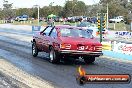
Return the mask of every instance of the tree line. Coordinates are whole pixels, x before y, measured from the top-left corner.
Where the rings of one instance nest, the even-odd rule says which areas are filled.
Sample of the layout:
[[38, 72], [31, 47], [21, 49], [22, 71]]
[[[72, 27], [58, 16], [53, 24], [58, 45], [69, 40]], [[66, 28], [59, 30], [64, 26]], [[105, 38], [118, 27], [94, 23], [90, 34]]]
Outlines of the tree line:
[[[129, 3], [128, 0], [100, 0], [100, 2], [96, 4], [92, 5], [86, 5], [83, 1], [79, 1], [75, 0], [76, 1], [66, 1], [65, 5], [64, 6], [60, 6], [56, 5], [57, 6], [52, 6], [52, 4], [48, 5], [50, 6], [45, 6], [41, 8], [40, 9], [40, 17], [46, 17], [50, 14], [53, 14], [61, 17], [76, 16], [86, 16], [90, 17], [97, 16], [97, 13], [103, 12], [104, 13], [108, 12], [107, 11], [107, 4], [108, 2], [109, 13], [109, 17], [122, 16], [123, 16], [127, 19], [130, 19], [132, 14], [132, 0], [129, 0]], [[38, 11], [37, 7], [28, 8], [24, 8], [12, 9], [13, 5], [14, 4], [9, 4], [8, 2], [4, 4], [3, 5], [4, 9], [0, 9], [0, 17], [1, 19], [6, 18], [19, 16], [25, 14], [29, 16], [30, 17], [37, 18], [37, 9]]]

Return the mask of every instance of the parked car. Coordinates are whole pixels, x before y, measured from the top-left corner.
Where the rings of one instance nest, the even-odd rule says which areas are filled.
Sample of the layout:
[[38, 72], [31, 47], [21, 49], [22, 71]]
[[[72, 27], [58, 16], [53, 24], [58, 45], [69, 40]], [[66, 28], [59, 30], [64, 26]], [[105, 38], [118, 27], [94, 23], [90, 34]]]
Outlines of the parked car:
[[59, 22], [63, 22], [64, 20], [61, 16], [59, 19]]
[[7, 21], [5, 22], [9, 23], [13, 23], [14, 19], [15, 18], [9, 18], [5, 20]]
[[57, 63], [61, 60], [59, 59], [68, 59], [68, 57], [72, 57], [76, 59], [79, 59], [77, 58], [82, 57], [86, 63], [91, 63], [95, 61], [95, 57], [100, 57], [98, 56], [102, 55], [102, 44], [95, 39], [91, 34], [92, 33], [86, 32], [88, 31], [82, 28], [75, 27], [67, 25], [63, 25], [61, 26], [53, 26], [55, 27], [48, 26], [42, 31], [35, 34], [34, 34], [32, 42], [32, 54], [35, 58], [37, 56], [39, 52], [45, 52], [49, 53], [49, 58], [51, 63]]
[[23, 15], [21, 16], [17, 16], [15, 19], [15, 21], [27, 21], [28, 20], [28, 16], [27, 15]]
[[67, 21], [72, 23], [76, 22], [76, 18], [74, 17], [69, 17], [68, 16]]
[[72, 16], [68, 17], [67, 16], [67, 20], [69, 23], [72, 18]]
[[53, 18], [55, 22], [59, 22], [59, 18], [61, 17], [57, 16]]
[[115, 17], [111, 19], [109, 19], [109, 23], [117, 23], [124, 22], [124, 17], [122, 16], [118, 16], [116, 17]]

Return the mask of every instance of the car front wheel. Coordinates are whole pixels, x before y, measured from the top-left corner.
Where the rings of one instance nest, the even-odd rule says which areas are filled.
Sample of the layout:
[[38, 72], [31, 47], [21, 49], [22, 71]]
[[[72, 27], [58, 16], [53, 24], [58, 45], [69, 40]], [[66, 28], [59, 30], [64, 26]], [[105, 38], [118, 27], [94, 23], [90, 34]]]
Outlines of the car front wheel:
[[93, 63], [95, 61], [95, 57], [91, 57], [93, 56], [89, 57], [83, 57], [84, 60], [86, 64]]
[[59, 63], [60, 59], [55, 51], [53, 47], [51, 47], [50, 50], [49, 54], [50, 62], [53, 63]]
[[36, 57], [38, 54], [38, 50], [35, 42], [33, 42], [32, 45], [32, 53], [33, 57]]

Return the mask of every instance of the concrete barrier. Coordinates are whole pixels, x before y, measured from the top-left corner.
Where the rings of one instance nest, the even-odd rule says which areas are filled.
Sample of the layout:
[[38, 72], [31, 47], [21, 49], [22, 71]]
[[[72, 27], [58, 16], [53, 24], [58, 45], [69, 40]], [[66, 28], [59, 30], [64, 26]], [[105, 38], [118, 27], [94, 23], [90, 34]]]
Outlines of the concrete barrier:
[[111, 58], [116, 58], [126, 60], [132, 60], [132, 55], [128, 55], [116, 52], [113, 51], [103, 50], [103, 54], [106, 56], [113, 57]]

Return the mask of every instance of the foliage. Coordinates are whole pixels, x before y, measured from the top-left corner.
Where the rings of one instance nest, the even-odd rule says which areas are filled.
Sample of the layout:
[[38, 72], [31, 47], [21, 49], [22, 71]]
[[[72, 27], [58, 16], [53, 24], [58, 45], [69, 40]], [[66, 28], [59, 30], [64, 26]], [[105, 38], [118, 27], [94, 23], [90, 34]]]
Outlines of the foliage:
[[[52, 4], [48, 5], [50, 6], [45, 6], [41, 8], [40, 9], [40, 17], [46, 17], [50, 14], [56, 14], [54, 15], [62, 17], [75, 16], [80, 16], [84, 15], [85, 16], [92, 17], [98, 15], [96, 14], [101, 12], [101, 11], [105, 13], [107, 12], [107, 4], [108, 2], [109, 14], [109, 18], [110, 18], [121, 15], [122, 16], [124, 16], [126, 20], [129, 19], [130, 19], [132, 11], [132, 0], [129, 1], [131, 2], [127, 2], [127, 0], [100, 0], [100, 2], [96, 4], [92, 5], [86, 5], [83, 1], [73, 0], [74, 1], [68, 0], [63, 7], [61, 6], [55, 5], [57, 6], [52, 6]], [[24, 8], [12, 9], [13, 4], [8, 3], [8, 1], [3, 4], [4, 8], [2, 9], [0, 9], [0, 14], [1, 12], [0, 16], [1, 20], [3, 18], [15, 17], [17, 16], [26, 14], [27, 15], [30, 17], [37, 18], [38, 11], [37, 11], [38, 9], [34, 7], [32, 8]]]
[[64, 17], [71, 16], [79, 16], [86, 15], [86, 6], [84, 2], [82, 1], [77, 1], [71, 2], [73, 1], [67, 1], [64, 7], [63, 6], [63, 11], [64, 15], [63, 13]]
[[14, 12], [13, 14], [14, 11], [12, 9], [12, 4], [14, 3], [8, 3], [8, 1], [4, 1], [3, 8], [4, 6], [2, 13], [3, 13], [2, 17], [3, 15], [3, 19], [4, 17], [5, 19], [10, 18], [14, 16]]

